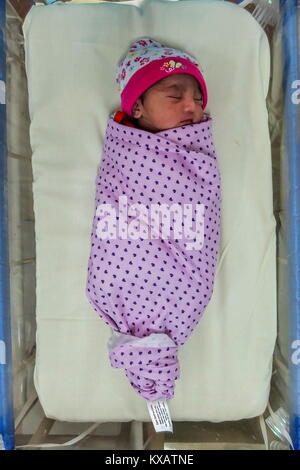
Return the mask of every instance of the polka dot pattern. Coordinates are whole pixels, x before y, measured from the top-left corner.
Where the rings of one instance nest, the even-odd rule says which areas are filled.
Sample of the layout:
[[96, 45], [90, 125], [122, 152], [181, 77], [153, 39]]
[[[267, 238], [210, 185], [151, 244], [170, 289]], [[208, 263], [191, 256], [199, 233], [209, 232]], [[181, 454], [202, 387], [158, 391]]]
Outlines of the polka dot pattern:
[[[178, 347], [185, 343], [198, 323], [212, 296], [220, 236], [221, 196], [221, 183], [211, 131], [212, 120], [207, 116], [205, 120], [198, 124], [189, 125], [154, 133], [135, 128], [130, 128], [109, 119], [106, 134], [103, 158], [96, 180], [96, 208], [101, 204], [110, 204], [115, 210], [116, 215], [113, 226], [109, 225], [110, 238], [105, 239], [97, 237], [97, 225], [100, 221], [99, 212], [95, 211], [92, 230], [86, 292], [89, 301], [104, 322], [116, 331], [139, 338], [147, 337], [152, 333], [164, 333], [174, 341], [174, 347], [136, 347], [128, 343], [118, 346], [110, 352], [111, 366], [118, 368], [123, 368], [133, 388], [143, 397], [148, 400], [173, 397], [175, 380], [179, 378]], [[170, 231], [168, 237], [162, 236], [162, 218], [159, 225], [160, 232], [153, 237], [152, 204], [159, 206], [177, 204], [182, 208], [184, 204], [190, 204], [193, 234], [196, 228], [195, 206], [203, 203], [204, 211], [204, 243], [200, 249], [187, 249], [191, 239], [186, 234], [183, 215], [180, 235], [175, 230], [170, 217]], [[119, 202], [120, 196], [127, 197], [127, 223], [129, 236], [122, 230]], [[130, 236], [131, 224], [135, 223], [137, 217], [141, 220], [137, 240]], [[131, 212], [132, 204], [143, 204], [149, 213], [140, 218], [139, 212]]]
[[179, 376], [179, 365], [177, 357], [178, 347], [137, 347], [130, 344], [124, 344], [116, 347], [110, 355], [111, 365], [114, 367], [124, 368], [126, 375], [134, 389], [147, 400], [155, 400], [162, 397], [170, 400], [174, 394], [174, 382]]

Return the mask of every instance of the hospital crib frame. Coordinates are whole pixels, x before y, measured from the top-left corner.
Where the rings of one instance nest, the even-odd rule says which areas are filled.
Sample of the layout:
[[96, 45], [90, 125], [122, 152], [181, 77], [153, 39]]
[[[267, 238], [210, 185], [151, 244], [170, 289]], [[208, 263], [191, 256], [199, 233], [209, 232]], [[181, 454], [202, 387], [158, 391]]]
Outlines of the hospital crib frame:
[[[293, 85], [298, 78], [299, 62], [298, 25], [300, 2], [296, 0], [280, 0], [280, 6], [282, 21], [283, 47], [283, 84], [285, 144], [289, 179], [288, 210], [288, 259], [289, 273], [288, 284], [289, 306], [289, 373], [290, 377], [289, 398], [290, 432], [295, 450], [300, 450], [300, 360], [295, 360], [295, 350], [298, 351], [300, 346], [300, 196], [300, 169], [299, 112], [297, 106], [291, 99]], [[0, 188], [0, 298], [0, 448], [11, 450], [15, 448], [15, 432], [12, 377], [12, 337], [11, 333], [9, 244], [8, 235], [7, 165], [6, 118], [6, 95], [5, 91], [6, 77], [6, 49], [5, 36], [6, 2], [2, 0], [0, 4], [0, 24], [1, 28], [0, 41]], [[164, 434], [155, 434], [154, 429], [151, 423], [144, 423], [142, 448], [153, 449], [163, 448]], [[136, 426], [141, 423], [122, 423], [120, 435], [114, 441], [117, 449], [124, 448], [130, 440], [135, 440]], [[48, 434], [55, 421], [45, 417], [30, 441], [31, 445], [40, 443]], [[34, 0], [8, 0], [23, 21], [33, 4]], [[36, 395], [28, 404], [27, 413], [37, 399]], [[95, 425], [82, 434], [87, 435], [98, 426]], [[44, 0], [45, 5], [53, 3], [57, 0]], [[24, 416], [16, 424], [16, 429], [20, 424]], [[103, 437], [107, 441], [112, 438]], [[227, 0], [237, 3], [233, 0]]]

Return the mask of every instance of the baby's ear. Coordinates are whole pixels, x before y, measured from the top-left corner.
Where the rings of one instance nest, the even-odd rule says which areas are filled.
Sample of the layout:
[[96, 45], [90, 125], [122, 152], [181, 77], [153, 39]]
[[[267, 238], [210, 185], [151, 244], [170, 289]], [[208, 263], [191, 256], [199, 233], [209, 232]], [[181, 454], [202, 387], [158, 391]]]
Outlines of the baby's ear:
[[141, 117], [142, 116], [141, 99], [139, 98], [135, 103], [133, 107], [132, 112], [133, 117], [137, 119]]

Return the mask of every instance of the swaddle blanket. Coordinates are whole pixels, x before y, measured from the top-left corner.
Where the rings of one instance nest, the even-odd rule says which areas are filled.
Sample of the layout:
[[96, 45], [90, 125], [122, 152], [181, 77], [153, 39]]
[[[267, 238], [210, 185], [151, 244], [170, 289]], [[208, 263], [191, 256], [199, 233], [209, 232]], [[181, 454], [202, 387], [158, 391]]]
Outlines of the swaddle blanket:
[[169, 399], [173, 398], [175, 381], [179, 376], [178, 347], [186, 342], [200, 319], [212, 295], [220, 235], [220, 207], [221, 201], [220, 176], [211, 131], [212, 119], [206, 115], [202, 122], [153, 133], [135, 128], [130, 128], [116, 122], [111, 117], [108, 121], [102, 163], [97, 175], [95, 212], [91, 237], [91, 250], [88, 265], [86, 293], [90, 303], [100, 316], [114, 331], [108, 345], [111, 365], [116, 368], [123, 368], [133, 388], [146, 400]]

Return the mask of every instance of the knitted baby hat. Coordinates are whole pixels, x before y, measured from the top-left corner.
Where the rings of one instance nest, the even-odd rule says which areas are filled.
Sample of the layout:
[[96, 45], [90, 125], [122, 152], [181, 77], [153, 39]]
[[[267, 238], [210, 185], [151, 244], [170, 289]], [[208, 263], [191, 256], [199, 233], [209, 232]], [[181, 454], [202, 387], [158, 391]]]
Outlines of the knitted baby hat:
[[160, 80], [173, 74], [184, 73], [194, 76], [198, 81], [202, 90], [203, 100], [203, 104], [202, 108], [205, 109], [208, 97], [206, 84], [196, 59], [183, 51], [165, 46], [155, 40], [145, 37], [143, 37], [131, 44], [127, 54], [119, 64], [117, 69], [116, 78], [118, 85], [118, 89], [121, 93], [121, 104], [122, 110], [132, 117], [132, 108], [137, 99], [150, 87]]

